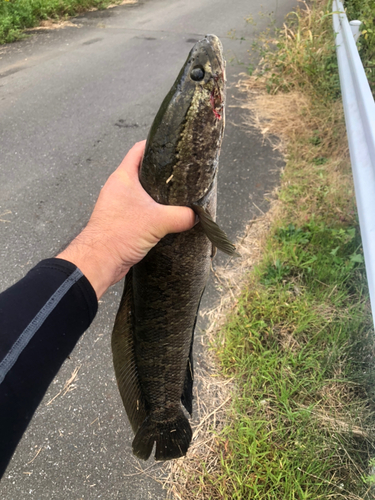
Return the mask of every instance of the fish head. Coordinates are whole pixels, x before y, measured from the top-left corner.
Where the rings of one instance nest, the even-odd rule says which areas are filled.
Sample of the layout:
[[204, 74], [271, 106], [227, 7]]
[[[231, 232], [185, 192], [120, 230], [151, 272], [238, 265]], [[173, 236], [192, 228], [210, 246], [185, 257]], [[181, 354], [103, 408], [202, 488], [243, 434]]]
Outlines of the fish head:
[[149, 132], [145, 152], [140, 171], [140, 180], [147, 192], [159, 203], [175, 205], [188, 205], [199, 202], [214, 184], [225, 123], [225, 62], [223, 58], [221, 41], [214, 35], [207, 35], [204, 39], [197, 42], [193, 47], [174, 84], [162, 103]]

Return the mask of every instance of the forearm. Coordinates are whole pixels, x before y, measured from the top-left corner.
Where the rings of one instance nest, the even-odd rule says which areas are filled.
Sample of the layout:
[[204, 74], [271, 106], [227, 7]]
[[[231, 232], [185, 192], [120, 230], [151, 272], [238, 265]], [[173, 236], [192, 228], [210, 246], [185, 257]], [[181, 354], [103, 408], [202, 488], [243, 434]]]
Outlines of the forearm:
[[16, 447], [49, 385], [83, 333], [91, 323], [97, 311], [97, 300], [93, 289], [80, 270], [69, 262], [57, 259], [44, 260], [34, 268], [20, 281], [0, 295], [0, 473], [1, 477]]

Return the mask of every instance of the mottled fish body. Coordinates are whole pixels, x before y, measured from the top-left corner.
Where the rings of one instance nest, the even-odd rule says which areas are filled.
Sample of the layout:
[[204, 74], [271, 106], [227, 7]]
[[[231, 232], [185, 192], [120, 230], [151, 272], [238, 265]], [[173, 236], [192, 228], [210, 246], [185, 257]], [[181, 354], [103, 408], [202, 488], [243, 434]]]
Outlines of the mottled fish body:
[[192, 356], [193, 335], [200, 302], [207, 279], [215, 245], [227, 253], [233, 253], [234, 248], [214, 222], [216, 214], [217, 168], [224, 127], [225, 81], [225, 64], [219, 39], [213, 35], [208, 35], [195, 44], [175, 83], [161, 105], [150, 130], [140, 171], [140, 181], [147, 192], [160, 204], [192, 206], [201, 221], [189, 231], [167, 235], [126, 276], [124, 291], [112, 335], [112, 346], [115, 372], [122, 400], [134, 432], [133, 451], [138, 458], [148, 459], [156, 442], [155, 460], [164, 460], [177, 458], [186, 454], [193, 433], [180, 403], [192, 414], [193, 367]]

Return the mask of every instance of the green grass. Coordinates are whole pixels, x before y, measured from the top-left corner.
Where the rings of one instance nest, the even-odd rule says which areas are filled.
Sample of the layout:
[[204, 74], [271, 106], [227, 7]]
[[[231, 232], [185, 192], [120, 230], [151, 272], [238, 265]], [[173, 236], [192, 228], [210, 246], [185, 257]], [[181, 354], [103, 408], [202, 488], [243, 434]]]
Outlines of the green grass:
[[209, 471], [201, 463], [199, 480], [190, 498], [252, 500], [374, 499], [374, 490], [369, 489], [375, 478], [370, 475], [375, 453], [375, 354], [374, 333], [347, 149], [334, 46], [330, 1], [319, 0], [292, 14], [277, 39], [262, 40], [262, 66], [249, 78], [250, 100], [258, 94], [257, 113], [264, 116], [263, 124], [272, 134], [281, 136], [286, 146], [286, 164], [278, 197], [278, 211], [265, 244], [261, 261], [250, 274], [236, 307], [219, 334], [213, 346], [223, 375], [234, 379], [235, 391], [225, 427], [217, 437], [217, 447], [214, 451], [220, 458], [220, 467]]
[[224, 498], [243, 499], [298, 499], [339, 498], [365, 494], [367, 487], [360, 476], [367, 469], [371, 453], [370, 433], [366, 429], [374, 426], [374, 357], [372, 320], [369, 312], [359, 237], [355, 227], [333, 228], [313, 220], [302, 227], [290, 225], [277, 228], [269, 239], [264, 259], [252, 277], [241, 297], [236, 311], [225, 326], [216, 349], [224, 374], [235, 377], [238, 383], [236, 396], [227, 425], [220, 438], [229, 444], [229, 452], [222, 455], [223, 479], [217, 478], [215, 486]]
[[360, 54], [365, 67], [365, 71], [373, 94], [375, 94], [375, 15], [375, 0], [345, 0], [344, 5], [347, 11], [348, 20], [360, 20], [362, 23], [360, 30], [362, 34], [359, 39], [358, 44]]
[[23, 30], [37, 26], [43, 20], [51, 19], [54, 20], [64, 19], [70, 16], [74, 16], [91, 8], [103, 9], [114, 3], [120, 3], [119, 1], [105, 0], [0, 0], [0, 44], [13, 42], [23, 37]]

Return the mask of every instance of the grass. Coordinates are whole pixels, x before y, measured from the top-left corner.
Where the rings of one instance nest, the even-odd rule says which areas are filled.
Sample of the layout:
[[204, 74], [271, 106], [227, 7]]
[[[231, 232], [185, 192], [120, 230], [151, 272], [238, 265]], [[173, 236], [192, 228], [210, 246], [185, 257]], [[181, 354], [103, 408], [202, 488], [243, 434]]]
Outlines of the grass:
[[344, 5], [346, 9], [349, 20], [357, 19], [362, 21], [361, 30], [362, 35], [359, 39], [358, 46], [361, 57], [364, 64], [365, 70], [373, 95], [375, 95], [375, 20], [374, 16], [375, 8], [375, 0], [345, 0]]
[[374, 410], [373, 400], [374, 370], [373, 328], [368, 306], [360, 243], [355, 227], [335, 228], [312, 220], [300, 228], [291, 224], [275, 229], [267, 244], [264, 258], [244, 290], [236, 311], [225, 326], [217, 352], [224, 374], [238, 379], [237, 392], [227, 426], [219, 438], [228, 444], [228, 453], [222, 453], [225, 488], [217, 482], [223, 498], [244, 498], [306, 499], [352, 497], [365, 493], [367, 486], [361, 479], [368, 466], [373, 444]]
[[[374, 464], [375, 424], [375, 354], [374, 333], [359, 231], [337, 72], [330, 4], [327, 0], [318, 0], [294, 12], [276, 38], [269, 35], [258, 44], [263, 58], [256, 72], [240, 84], [248, 96], [246, 107], [251, 111], [251, 123], [285, 152], [286, 164], [276, 202], [273, 207], [271, 228], [262, 241], [261, 257], [246, 278], [239, 296], [232, 301], [232, 311], [213, 338], [212, 347], [222, 375], [235, 385], [224, 425], [211, 431], [214, 436], [209, 456], [196, 455], [185, 462], [183, 487], [178, 492], [177, 498], [245, 500], [374, 499], [372, 468]], [[230, 281], [229, 289], [232, 294], [237, 283], [222, 269], [222, 282]]]
[[39, 25], [41, 21], [49, 20], [56, 21], [67, 19], [67, 18], [92, 9], [104, 9], [113, 4], [121, 4], [123, 0], [0, 0], [0, 44], [13, 42], [25, 36], [24, 30], [28, 28], [32, 28]]

